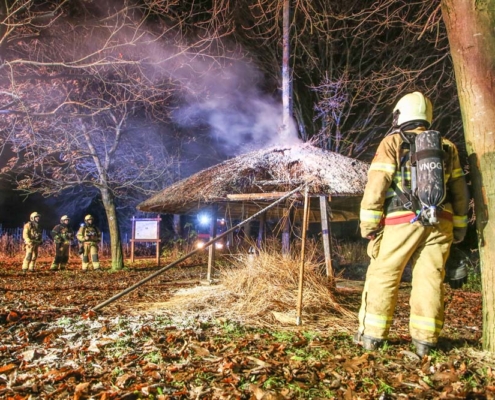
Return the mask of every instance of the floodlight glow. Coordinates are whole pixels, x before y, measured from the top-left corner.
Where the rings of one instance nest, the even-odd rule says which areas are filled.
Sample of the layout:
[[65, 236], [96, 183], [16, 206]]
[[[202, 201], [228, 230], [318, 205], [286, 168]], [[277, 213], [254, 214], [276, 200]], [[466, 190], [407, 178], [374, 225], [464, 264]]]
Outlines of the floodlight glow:
[[198, 215], [198, 220], [201, 225], [208, 225], [210, 221], [210, 217], [206, 214], [202, 214]]

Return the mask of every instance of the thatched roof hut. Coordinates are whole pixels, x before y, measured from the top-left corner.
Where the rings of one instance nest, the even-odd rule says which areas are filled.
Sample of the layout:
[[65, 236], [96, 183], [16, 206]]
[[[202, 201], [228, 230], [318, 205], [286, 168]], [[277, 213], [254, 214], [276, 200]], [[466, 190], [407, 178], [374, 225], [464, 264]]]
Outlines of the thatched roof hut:
[[[262, 209], [282, 195], [304, 183], [310, 183], [309, 190], [312, 201], [310, 220], [319, 220], [318, 196], [324, 195], [329, 197], [333, 221], [358, 219], [359, 204], [367, 178], [368, 164], [333, 152], [326, 151], [308, 144], [295, 146], [277, 147], [251, 152], [226, 161], [197, 173], [172, 185], [138, 205], [138, 209], [143, 211], [172, 214], [193, 214], [213, 204], [219, 207], [219, 213], [231, 218], [242, 219]], [[278, 218], [282, 216], [282, 208], [288, 208], [286, 204], [270, 210], [268, 218]], [[290, 204], [297, 209], [302, 207], [302, 202], [297, 200]]]

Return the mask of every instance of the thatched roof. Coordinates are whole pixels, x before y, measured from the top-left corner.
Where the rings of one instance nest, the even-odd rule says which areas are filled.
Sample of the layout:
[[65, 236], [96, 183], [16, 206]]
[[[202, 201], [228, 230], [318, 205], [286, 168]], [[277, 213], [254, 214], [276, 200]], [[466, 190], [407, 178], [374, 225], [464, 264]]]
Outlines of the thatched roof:
[[[317, 202], [320, 195], [327, 195], [330, 200], [330, 205], [336, 219], [357, 219], [357, 212], [367, 178], [368, 164], [333, 152], [326, 151], [307, 144], [289, 147], [277, 147], [251, 152], [226, 161], [199, 172], [170, 186], [147, 200], [139, 204], [137, 208], [142, 211], [172, 214], [193, 214], [206, 207], [215, 204], [219, 206], [219, 212], [224, 213], [233, 218], [242, 218], [253, 214], [272, 202], [280, 195], [296, 188], [303, 183], [310, 182], [310, 194], [312, 198], [312, 209], [318, 210]], [[270, 211], [274, 217], [273, 212], [279, 213], [281, 209]], [[302, 204], [298, 201], [296, 207]]]

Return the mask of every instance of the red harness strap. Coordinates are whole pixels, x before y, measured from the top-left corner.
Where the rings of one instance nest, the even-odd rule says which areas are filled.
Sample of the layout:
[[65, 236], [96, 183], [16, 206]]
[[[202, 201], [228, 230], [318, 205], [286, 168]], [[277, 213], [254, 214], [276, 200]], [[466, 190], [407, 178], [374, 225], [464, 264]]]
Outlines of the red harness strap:
[[[387, 225], [394, 225], [408, 223], [415, 217], [415, 213], [411, 212], [409, 213], [394, 217], [386, 217], [384, 220], [384, 224]], [[442, 210], [438, 214], [438, 218], [440, 219], [444, 219], [449, 221], [453, 221], [453, 217], [451, 213]]]

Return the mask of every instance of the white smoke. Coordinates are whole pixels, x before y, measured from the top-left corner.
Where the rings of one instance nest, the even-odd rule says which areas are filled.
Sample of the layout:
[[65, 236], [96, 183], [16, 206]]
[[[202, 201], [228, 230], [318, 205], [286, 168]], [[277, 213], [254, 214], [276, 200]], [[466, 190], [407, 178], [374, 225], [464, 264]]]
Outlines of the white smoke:
[[[179, 108], [173, 115], [174, 122], [183, 127], [190, 128], [207, 125], [212, 139], [223, 149], [226, 155], [233, 156], [252, 150], [274, 145], [291, 145], [300, 143], [295, 122], [291, 123], [287, 130], [283, 128], [283, 109], [280, 89], [273, 95], [262, 91], [261, 87], [266, 85], [264, 78], [250, 57], [237, 48], [229, 52], [228, 45], [221, 44], [227, 54], [220, 56], [214, 56], [202, 50], [199, 54], [182, 51], [181, 46], [175, 47], [156, 42], [150, 44], [148, 51], [158, 67], [158, 75], [165, 74], [180, 85], [183, 102]], [[165, 62], [160, 60], [171, 60]]]
[[[145, 74], [150, 86], [167, 82], [175, 89], [173, 99], [180, 98], [179, 106], [172, 116], [175, 123], [190, 130], [200, 127], [202, 132], [208, 131], [211, 138], [225, 156], [234, 156], [251, 150], [274, 145], [291, 145], [299, 142], [295, 122], [285, 130], [282, 125], [282, 106], [281, 91], [277, 90], [275, 94], [268, 94], [260, 88], [267, 84], [250, 56], [237, 45], [230, 46], [223, 38], [183, 38], [174, 31], [175, 27], [168, 27], [164, 21], [155, 26], [140, 23], [139, 19], [132, 21], [133, 17], [125, 11], [126, 7], [116, 0], [104, 0], [92, 3], [92, 7], [98, 7], [98, 13], [104, 15], [108, 13], [115, 26], [121, 24], [126, 28], [112, 32], [112, 39], [117, 45], [115, 55], [120, 61], [139, 61], [140, 71]], [[109, 40], [104, 34], [106, 30], [92, 31], [92, 41], [84, 41], [86, 51], [93, 52], [107, 44]], [[125, 18], [121, 17], [115, 10], [119, 10]]]
[[[175, 115], [175, 121], [183, 126], [191, 127], [199, 123], [207, 123], [212, 137], [229, 155], [237, 155], [247, 151], [280, 144], [289, 145], [300, 143], [297, 133], [294, 123], [289, 128], [289, 135], [283, 135], [282, 124], [282, 106], [281, 102], [261, 92], [255, 87], [249, 87], [248, 81], [239, 85], [239, 80], [229, 79], [217, 86], [211, 84], [208, 97], [203, 99], [197, 99], [192, 96], [188, 97], [187, 102]], [[217, 80], [223, 78], [221, 73], [210, 79]], [[236, 84], [229, 85], [225, 82], [233, 83], [237, 80]], [[241, 68], [237, 71], [245, 71], [245, 68]], [[232, 70], [227, 73], [237, 72]]]

